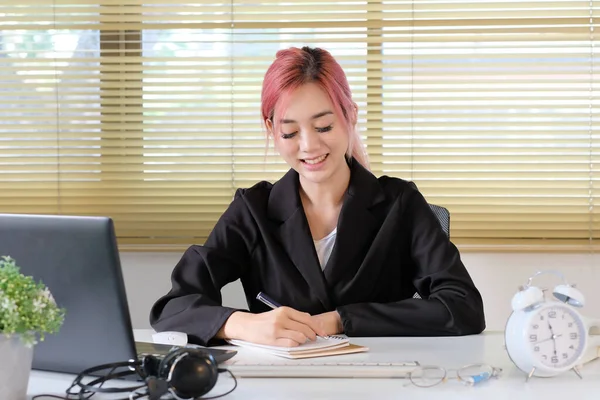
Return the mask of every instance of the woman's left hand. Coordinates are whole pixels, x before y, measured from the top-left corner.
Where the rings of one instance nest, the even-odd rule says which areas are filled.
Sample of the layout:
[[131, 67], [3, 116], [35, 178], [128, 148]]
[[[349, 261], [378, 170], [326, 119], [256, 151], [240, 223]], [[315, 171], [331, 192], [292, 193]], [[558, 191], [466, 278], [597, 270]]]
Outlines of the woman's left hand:
[[311, 316], [317, 323], [321, 325], [326, 335], [333, 335], [343, 333], [343, 328], [341, 318], [337, 311], [333, 311], [324, 313], [320, 314]]

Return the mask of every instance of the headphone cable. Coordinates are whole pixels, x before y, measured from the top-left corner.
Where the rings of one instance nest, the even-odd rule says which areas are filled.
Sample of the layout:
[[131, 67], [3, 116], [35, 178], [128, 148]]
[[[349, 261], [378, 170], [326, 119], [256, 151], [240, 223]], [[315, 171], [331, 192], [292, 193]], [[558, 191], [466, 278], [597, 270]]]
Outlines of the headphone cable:
[[[76, 385], [77, 379], [75, 379], [69, 388], [65, 391], [67, 397], [53, 394], [39, 394], [32, 397], [31, 400], [40, 400], [44, 398], [49, 398], [63, 400], [78, 400], [91, 398], [97, 392], [87, 389], [78, 393], [70, 392]], [[218, 395], [207, 397], [199, 397], [181, 400], [209, 400], [223, 397], [233, 392], [237, 388], [238, 382], [236, 377], [230, 370], [219, 368], [218, 373], [227, 372], [232, 378], [234, 383], [232, 388], [226, 392]], [[141, 393], [136, 391], [146, 386], [142, 385], [131, 389], [132, 391], [128, 397], [114, 400], [134, 400], [149, 396], [149, 392]], [[103, 384], [112, 379], [105, 379], [98, 381], [100, 384], [99, 389]], [[115, 366], [105, 377], [110, 377], [116, 368]], [[174, 398], [179, 399], [170, 389], [169, 392]]]

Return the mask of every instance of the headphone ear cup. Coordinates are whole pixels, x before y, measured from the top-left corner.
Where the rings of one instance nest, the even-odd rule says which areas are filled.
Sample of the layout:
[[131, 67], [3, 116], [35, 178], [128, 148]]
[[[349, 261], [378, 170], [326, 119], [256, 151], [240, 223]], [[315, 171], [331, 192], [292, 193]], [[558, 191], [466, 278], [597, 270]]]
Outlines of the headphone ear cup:
[[178, 357], [184, 352], [185, 348], [178, 348], [178, 349], [171, 351], [165, 356], [162, 359], [156, 370], [156, 376], [161, 379], [167, 380], [172, 365], [176, 359]]
[[215, 385], [218, 379], [218, 368], [217, 363], [213, 356], [207, 353], [201, 352], [192, 352], [178, 361], [174, 369], [171, 377], [170, 384], [176, 395], [182, 398], [196, 398], [202, 396], [210, 391]]
[[537, 287], [533, 286], [529, 286], [525, 288], [520, 290], [514, 295], [512, 299], [511, 304], [513, 311], [517, 311], [525, 309], [543, 301], [544, 297], [542, 290]]
[[177, 397], [184, 399], [199, 397], [209, 392], [216, 384], [218, 377], [218, 364], [211, 354], [194, 349], [184, 348], [180, 348], [170, 353], [163, 359], [159, 368], [159, 377], [168, 382], [170, 389], [174, 392]]

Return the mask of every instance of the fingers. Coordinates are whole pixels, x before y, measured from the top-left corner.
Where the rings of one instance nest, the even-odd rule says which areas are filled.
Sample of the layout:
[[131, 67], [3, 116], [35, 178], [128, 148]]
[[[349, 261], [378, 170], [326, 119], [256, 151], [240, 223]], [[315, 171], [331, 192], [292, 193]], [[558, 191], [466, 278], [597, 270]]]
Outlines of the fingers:
[[290, 319], [284, 322], [284, 328], [294, 331], [302, 333], [305, 338], [312, 341], [316, 340], [317, 334], [308, 326], [300, 322]]
[[[321, 324], [308, 314], [293, 309], [288, 307], [282, 307], [276, 310], [276, 314], [277, 324], [279, 328], [297, 332], [303, 335], [301, 336], [296, 336], [291, 339], [303, 343], [307, 340], [315, 341], [319, 334], [323, 334]], [[280, 335], [276, 335], [277, 338]]]
[[287, 329], [280, 329], [276, 338], [276, 342], [282, 340], [284, 341], [289, 340], [290, 346], [294, 347], [306, 343], [308, 339], [303, 333], [295, 330]]
[[287, 338], [279, 338], [274, 341], [272, 345], [276, 346], [287, 347], [296, 347], [300, 345], [302, 343], [299, 343], [291, 339]]
[[294, 313], [298, 313], [297, 311], [287, 307], [283, 307], [276, 310], [274, 314], [275, 316], [273, 335], [273, 339], [288, 338], [300, 344], [304, 343], [308, 340], [316, 340], [316, 333], [308, 326], [291, 318]]
[[266, 344], [289, 347], [295, 347], [307, 342], [308, 340], [315, 341], [318, 335], [324, 336], [324, 330], [318, 319], [313, 317], [309, 314], [298, 311], [288, 307], [280, 307], [269, 312], [257, 315], [262, 321], [257, 330], [263, 332], [264, 336], [255, 338], [256, 341]]
[[282, 311], [287, 315], [289, 319], [299, 322], [309, 327], [315, 333], [320, 336], [327, 336], [321, 324], [314, 318], [310, 314], [298, 311], [294, 309], [287, 307], [282, 307]]

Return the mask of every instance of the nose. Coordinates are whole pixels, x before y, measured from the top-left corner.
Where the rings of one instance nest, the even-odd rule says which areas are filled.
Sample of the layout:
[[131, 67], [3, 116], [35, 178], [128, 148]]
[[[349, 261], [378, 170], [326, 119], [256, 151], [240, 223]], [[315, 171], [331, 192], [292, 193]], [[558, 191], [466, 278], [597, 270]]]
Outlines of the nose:
[[320, 139], [318, 133], [311, 130], [301, 130], [300, 150], [306, 153], [310, 153], [319, 149], [320, 145]]

